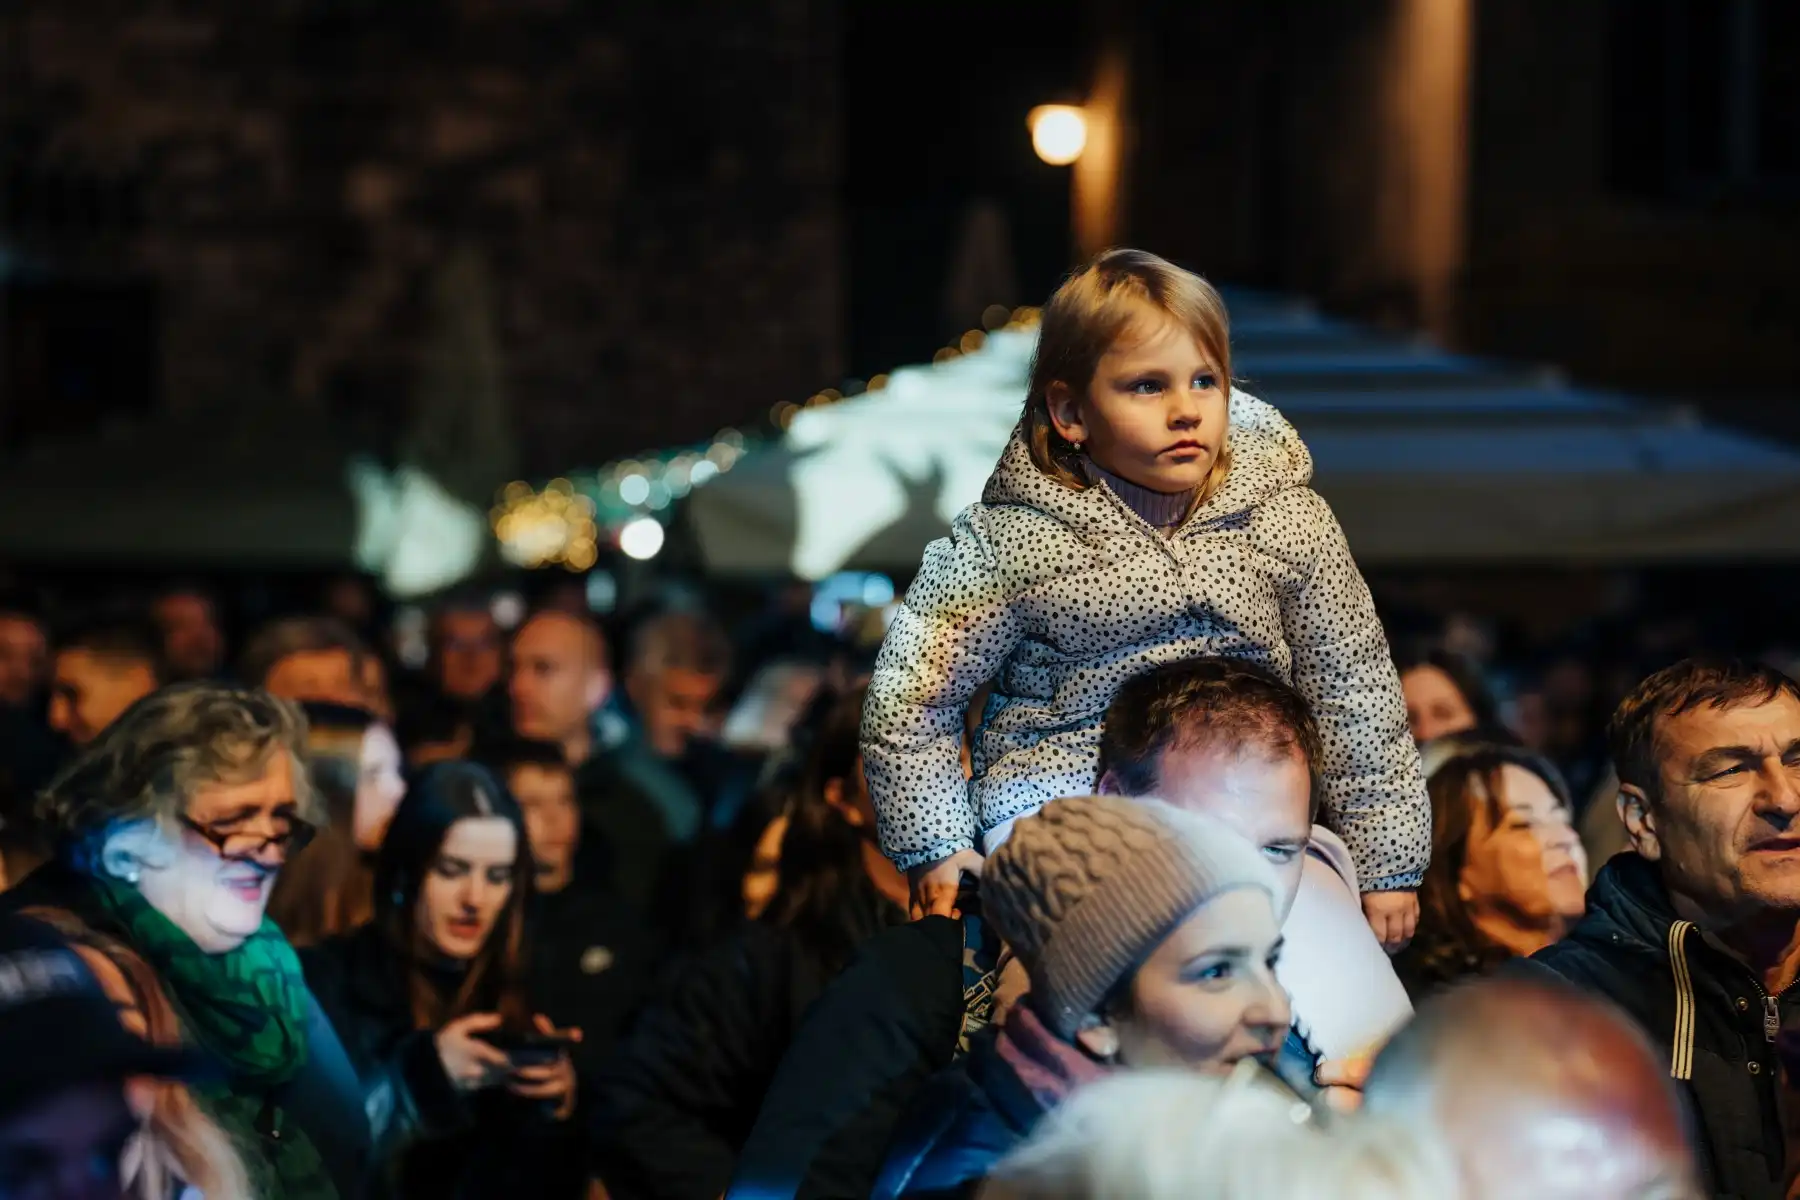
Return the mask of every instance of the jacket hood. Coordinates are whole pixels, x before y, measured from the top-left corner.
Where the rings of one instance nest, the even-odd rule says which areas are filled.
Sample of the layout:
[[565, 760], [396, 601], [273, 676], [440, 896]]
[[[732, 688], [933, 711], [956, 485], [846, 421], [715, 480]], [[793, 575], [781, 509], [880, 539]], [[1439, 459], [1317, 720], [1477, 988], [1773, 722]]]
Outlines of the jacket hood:
[[[1312, 475], [1312, 457], [1294, 428], [1274, 407], [1235, 387], [1230, 395], [1228, 445], [1233, 459], [1224, 485], [1188, 520], [1186, 528], [1256, 507], [1280, 491], [1308, 485]], [[985, 488], [982, 502], [997, 506], [1025, 506], [1048, 513], [1079, 534], [1115, 534], [1143, 523], [1102, 483], [1078, 491], [1067, 487], [1039, 471], [1032, 461], [1021, 430], [1016, 428]]]

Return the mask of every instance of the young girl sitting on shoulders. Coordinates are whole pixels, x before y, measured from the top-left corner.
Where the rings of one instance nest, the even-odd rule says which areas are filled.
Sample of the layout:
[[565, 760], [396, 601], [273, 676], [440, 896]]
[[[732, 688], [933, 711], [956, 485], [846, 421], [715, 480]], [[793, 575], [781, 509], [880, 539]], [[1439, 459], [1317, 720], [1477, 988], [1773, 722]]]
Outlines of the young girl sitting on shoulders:
[[[862, 752], [885, 852], [910, 877], [914, 912], [952, 913], [962, 871], [974, 871], [1015, 821], [1052, 799], [1093, 789], [1101, 716], [1119, 683], [1151, 666], [1193, 656], [1228, 655], [1262, 660], [1289, 678], [1314, 707], [1325, 741], [1322, 818], [1351, 849], [1369, 922], [1391, 953], [1410, 939], [1430, 843], [1428, 802], [1394, 667], [1368, 591], [1329, 507], [1309, 486], [1312, 459], [1292, 426], [1272, 407], [1231, 387], [1227, 313], [1220, 295], [1204, 280], [1144, 251], [1110, 250], [1065, 281], [1044, 308], [1025, 412], [980, 501], [958, 515], [949, 537], [932, 542], [885, 640], [866, 702]], [[993, 684], [966, 782], [959, 755], [968, 698], [990, 678]]]

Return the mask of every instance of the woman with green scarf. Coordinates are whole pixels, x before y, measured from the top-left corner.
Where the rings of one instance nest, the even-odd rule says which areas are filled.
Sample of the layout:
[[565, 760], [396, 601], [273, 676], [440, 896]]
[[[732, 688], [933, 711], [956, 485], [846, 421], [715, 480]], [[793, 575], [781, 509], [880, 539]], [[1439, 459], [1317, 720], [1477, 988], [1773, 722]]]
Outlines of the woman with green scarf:
[[49, 786], [42, 808], [57, 838], [57, 857], [4, 896], [5, 908], [58, 907], [143, 959], [179, 1016], [185, 1037], [218, 1060], [220, 1082], [196, 1091], [198, 1101], [235, 1142], [261, 1200], [354, 1200], [363, 1193], [369, 1133], [357, 1081], [336, 1035], [307, 987], [293, 950], [263, 913], [276, 873], [310, 834], [316, 805], [300, 762], [305, 722], [295, 706], [256, 691], [205, 683], [166, 688], [136, 703], [87, 747]]

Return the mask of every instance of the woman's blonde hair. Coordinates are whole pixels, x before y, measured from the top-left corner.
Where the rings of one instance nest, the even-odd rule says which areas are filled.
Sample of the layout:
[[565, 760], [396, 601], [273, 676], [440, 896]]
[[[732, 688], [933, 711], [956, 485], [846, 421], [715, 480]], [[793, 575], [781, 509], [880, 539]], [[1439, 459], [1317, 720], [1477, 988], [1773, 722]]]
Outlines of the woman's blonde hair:
[[[1066, 279], [1043, 307], [1021, 429], [1033, 464], [1044, 474], [1077, 491], [1089, 485], [1074, 447], [1055, 430], [1047, 400], [1052, 383], [1061, 383], [1081, 395], [1089, 387], [1100, 359], [1127, 329], [1141, 304], [1156, 306], [1186, 329], [1219, 372], [1219, 386], [1229, 394], [1231, 375], [1228, 314], [1222, 296], [1206, 280], [1145, 251], [1123, 248], [1107, 250]], [[1201, 489], [1201, 501], [1216, 491], [1229, 469], [1229, 447], [1223, 447]]]
[[1320, 1195], [1365, 1200], [1433, 1200], [1456, 1193], [1455, 1173], [1443, 1148], [1401, 1129], [1342, 1116], [1324, 1122], [1301, 1099], [1263, 1077], [1262, 1069], [1246, 1061], [1226, 1080], [1177, 1069], [1123, 1072], [1079, 1090], [1050, 1115], [1035, 1135], [996, 1168], [982, 1196], [1010, 1200], [1097, 1200], [1120, 1195], [1146, 1200], [1309, 1200]]
[[[154, 1083], [154, 1097], [135, 1178], [130, 1181], [130, 1194], [148, 1200], [161, 1200], [178, 1192], [173, 1182], [190, 1185], [208, 1200], [253, 1200], [249, 1176], [233, 1139], [206, 1114], [185, 1085], [171, 1080]], [[21, 915], [57, 930], [73, 947], [101, 957], [117, 969], [133, 999], [133, 1008], [144, 1024], [143, 1038], [157, 1045], [181, 1045], [185, 1040], [178, 1015], [149, 965], [119, 941], [92, 930], [67, 910], [34, 907], [22, 910]]]

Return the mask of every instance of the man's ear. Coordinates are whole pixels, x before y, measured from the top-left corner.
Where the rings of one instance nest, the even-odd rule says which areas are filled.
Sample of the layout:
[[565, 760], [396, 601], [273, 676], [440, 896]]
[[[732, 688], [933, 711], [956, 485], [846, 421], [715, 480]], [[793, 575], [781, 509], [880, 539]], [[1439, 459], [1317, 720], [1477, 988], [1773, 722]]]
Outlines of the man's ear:
[[1052, 424], [1060, 436], [1070, 443], [1080, 444], [1088, 440], [1086, 428], [1081, 415], [1079, 400], [1072, 388], [1062, 381], [1052, 381], [1045, 392], [1046, 404]]
[[1660, 860], [1661, 851], [1655, 813], [1643, 789], [1635, 785], [1622, 784], [1616, 801], [1618, 813], [1634, 849], [1645, 859], [1653, 862]]

